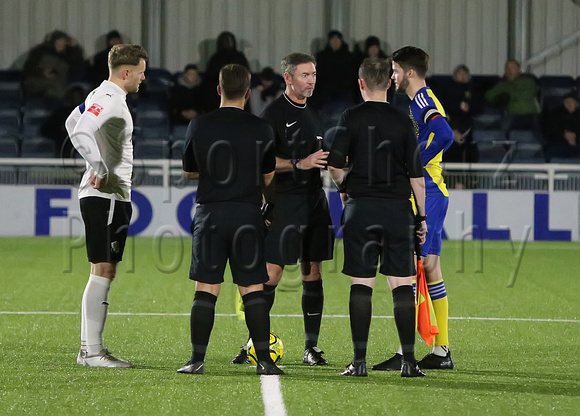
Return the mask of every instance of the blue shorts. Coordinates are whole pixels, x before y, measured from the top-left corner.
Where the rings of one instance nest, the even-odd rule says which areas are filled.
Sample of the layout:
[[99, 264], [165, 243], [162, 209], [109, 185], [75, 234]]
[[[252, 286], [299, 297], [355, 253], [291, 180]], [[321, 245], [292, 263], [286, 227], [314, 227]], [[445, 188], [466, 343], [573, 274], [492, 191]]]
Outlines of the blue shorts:
[[449, 197], [442, 195], [427, 195], [426, 200], [426, 211], [427, 217], [426, 221], [428, 230], [426, 237], [426, 240], [422, 247], [422, 255], [424, 256], [432, 254], [436, 255], [440, 255], [441, 251], [443, 226], [449, 203]]

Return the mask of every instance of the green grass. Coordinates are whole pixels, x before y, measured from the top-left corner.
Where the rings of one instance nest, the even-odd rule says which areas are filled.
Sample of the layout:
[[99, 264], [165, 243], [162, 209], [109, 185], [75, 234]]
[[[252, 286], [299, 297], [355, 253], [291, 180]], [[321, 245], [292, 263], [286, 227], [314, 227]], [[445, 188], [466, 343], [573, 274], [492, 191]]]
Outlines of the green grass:
[[[130, 248], [110, 295], [110, 312], [185, 314], [154, 316], [132, 315], [110, 315], [105, 334], [106, 343], [113, 353], [134, 362], [136, 369], [88, 369], [75, 364], [78, 347], [81, 297], [89, 271], [83, 248], [69, 250], [68, 240], [57, 238], [1, 238], [2, 268], [0, 283], [0, 311], [65, 312], [69, 314], [0, 314], [0, 414], [100, 415], [104, 414], [129, 415], [190, 414], [215, 415], [264, 414], [259, 381], [254, 368], [228, 364], [246, 337], [245, 325], [233, 316], [235, 289], [227, 276], [217, 306], [217, 316], [206, 362], [205, 376], [184, 376], [174, 371], [189, 358], [189, 312], [194, 291], [194, 284], [188, 278], [190, 241], [165, 239], [159, 249], [151, 238], [134, 239], [134, 256]], [[579, 243], [528, 243], [513, 287], [508, 287], [517, 264], [511, 245], [506, 242], [466, 242], [463, 254], [460, 242], [445, 242], [442, 258], [452, 317], [491, 317], [505, 320], [451, 319], [450, 336], [456, 371], [430, 371], [424, 379], [403, 379], [396, 373], [371, 372], [366, 380], [340, 377], [339, 373], [352, 358], [348, 319], [338, 315], [348, 315], [349, 279], [339, 273], [341, 261], [325, 264], [324, 286], [326, 302], [320, 344], [329, 359], [328, 367], [308, 368], [301, 364], [303, 341], [301, 317], [273, 316], [272, 328], [284, 341], [286, 352], [282, 363], [287, 374], [280, 379], [288, 415], [380, 415], [384, 414], [477, 415], [577, 415], [580, 407], [580, 281], [576, 268]], [[391, 294], [384, 279], [379, 279], [374, 294], [368, 360], [371, 365], [393, 353], [398, 344], [393, 320]], [[298, 271], [294, 269], [285, 273], [272, 313], [276, 316], [301, 314]], [[421, 342], [416, 343], [419, 357], [430, 350]], [[573, 321], [537, 321], [533, 319], [552, 319]]]

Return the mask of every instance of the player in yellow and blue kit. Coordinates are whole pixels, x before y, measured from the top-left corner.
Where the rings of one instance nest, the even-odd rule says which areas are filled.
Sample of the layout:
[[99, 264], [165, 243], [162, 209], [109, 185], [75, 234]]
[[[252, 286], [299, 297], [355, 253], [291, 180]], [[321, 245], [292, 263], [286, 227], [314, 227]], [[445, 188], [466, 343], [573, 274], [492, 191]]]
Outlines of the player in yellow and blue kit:
[[[442, 275], [440, 260], [443, 225], [448, 206], [449, 194], [442, 176], [441, 162], [443, 154], [453, 142], [453, 133], [448, 123], [442, 106], [429, 87], [426, 86], [425, 78], [429, 65], [429, 55], [418, 47], [406, 46], [393, 53], [393, 78], [398, 92], [407, 94], [411, 100], [410, 113], [418, 139], [422, 162], [424, 169], [426, 192], [427, 238], [422, 247], [423, 262], [429, 289], [440, 333], [436, 336], [432, 353], [425, 356], [418, 364], [421, 369], [453, 369], [453, 363], [449, 349], [448, 332], [448, 302], [446, 290]], [[399, 351], [395, 356], [384, 362], [371, 367], [375, 370], [395, 370], [400, 369], [401, 356]]]

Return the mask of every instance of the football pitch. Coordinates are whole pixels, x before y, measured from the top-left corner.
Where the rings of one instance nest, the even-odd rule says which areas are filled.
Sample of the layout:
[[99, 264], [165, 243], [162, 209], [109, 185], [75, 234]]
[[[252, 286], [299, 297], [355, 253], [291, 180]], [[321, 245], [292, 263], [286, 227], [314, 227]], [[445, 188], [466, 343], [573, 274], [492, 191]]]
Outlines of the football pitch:
[[[283, 402], [287, 415], [486, 415], [580, 415], [580, 274], [577, 269], [580, 243], [531, 242], [526, 245], [501, 241], [468, 242], [446, 241], [443, 246], [442, 263], [450, 304], [450, 343], [456, 370], [428, 371], [425, 378], [403, 379], [399, 373], [369, 371], [369, 378], [349, 378], [338, 375], [352, 358], [348, 313], [349, 279], [341, 274], [342, 249], [338, 247], [335, 261], [324, 264], [325, 303], [320, 342], [330, 365], [312, 368], [302, 364], [303, 334], [301, 311], [301, 284], [297, 267], [288, 268], [278, 289], [272, 313], [272, 329], [284, 342], [285, 352], [281, 365], [287, 374], [279, 378]], [[0, 292], [0, 415], [157, 415], [180, 414], [221, 415], [261, 415], [266, 414], [260, 379], [253, 366], [229, 364], [248, 334], [244, 323], [234, 314], [235, 289], [228, 275], [217, 304], [215, 323], [206, 360], [205, 375], [197, 376], [179, 374], [175, 371], [190, 358], [189, 317], [195, 284], [187, 279], [190, 256], [190, 239], [131, 238], [116, 282], [112, 285], [105, 343], [114, 355], [132, 361], [136, 368], [124, 369], [87, 368], [76, 365], [79, 341], [80, 302], [89, 271], [83, 246], [63, 238], [30, 238], [0, 238], [1, 267]], [[398, 342], [392, 314], [392, 299], [386, 280], [379, 278], [373, 294], [373, 312], [368, 351], [368, 365], [378, 363], [397, 350]], [[419, 339], [416, 348], [418, 359], [431, 350]]]

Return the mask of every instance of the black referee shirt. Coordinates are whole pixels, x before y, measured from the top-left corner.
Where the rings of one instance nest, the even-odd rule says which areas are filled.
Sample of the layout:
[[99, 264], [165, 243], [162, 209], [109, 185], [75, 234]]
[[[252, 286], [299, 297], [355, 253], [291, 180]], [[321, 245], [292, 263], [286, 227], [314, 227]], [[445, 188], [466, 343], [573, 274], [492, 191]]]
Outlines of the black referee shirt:
[[197, 193], [197, 202], [201, 204], [215, 202], [245, 202], [261, 205], [263, 174], [275, 171], [274, 139], [272, 128], [263, 120], [238, 108], [224, 107], [212, 112], [198, 116], [190, 122], [186, 135], [183, 159], [183, 169], [187, 172], [199, 172], [199, 181]]
[[[284, 159], [302, 159], [318, 150], [317, 136], [322, 136], [322, 131], [318, 120], [312, 110], [305, 104], [298, 104], [290, 100], [284, 93], [266, 107], [260, 116], [270, 124], [274, 130], [275, 140], [275, 153], [277, 157]], [[296, 169], [292, 172], [276, 173], [276, 193], [303, 194], [317, 191], [323, 187], [320, 176], [320, 169], [316, 168], [308, 170], [302, 170]]]
[[411, 120], [387, 103], [383, 102], [368, 101], [347, 110], [342, 114], [328, 160], [329, 167], [344, 168], [347, 158], [351, 168], [346, 177], [346, 192], [352, 197], [367, 197], [408, 199], [411, 193], [410, 178], [423, 177], [423, 171], [416, 137]]

